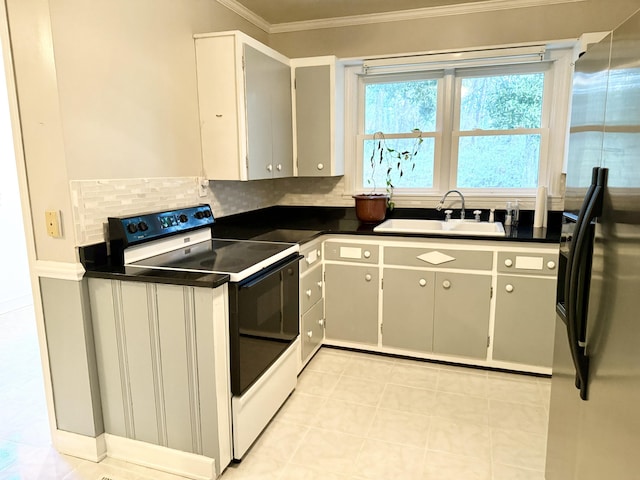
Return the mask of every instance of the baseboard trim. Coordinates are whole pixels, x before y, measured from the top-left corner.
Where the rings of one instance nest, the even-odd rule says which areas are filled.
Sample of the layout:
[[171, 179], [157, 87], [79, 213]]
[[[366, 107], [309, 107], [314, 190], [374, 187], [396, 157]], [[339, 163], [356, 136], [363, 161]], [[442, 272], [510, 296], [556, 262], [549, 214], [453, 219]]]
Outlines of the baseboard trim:
[[215, 460], [211, 458], [125, 438], [108, 434], [104, 434], [107, 452], [109, 457], [161, 471], [197, 480], [212, 480], [216, 479], [215, 466]]
[[60, 430], [54, 430], [52, 437], [53, 443], [57, 451], [64, 454], [80, 458], [94, 462], [99, 462], [107, 456], [107, 450], [104, 435], [100, 435], [96, 438]]

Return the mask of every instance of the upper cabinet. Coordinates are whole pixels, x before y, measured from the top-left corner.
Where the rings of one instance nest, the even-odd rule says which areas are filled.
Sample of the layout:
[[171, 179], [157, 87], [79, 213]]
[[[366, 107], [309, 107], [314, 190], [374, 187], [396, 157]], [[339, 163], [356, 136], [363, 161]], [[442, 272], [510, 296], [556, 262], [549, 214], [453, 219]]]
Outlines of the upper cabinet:
[[294, 146], [297, 176], [335, 176], [344, 174], [344, 69], [334, 56], [291, 59], [291, 69], [294, 87]]
[[289, 59], [239, 31], [195, 35], [195, 42], [203, 165], [208, 178], [218, 180], [255, 180], [293, 176], [293, 141], [291, 71]]

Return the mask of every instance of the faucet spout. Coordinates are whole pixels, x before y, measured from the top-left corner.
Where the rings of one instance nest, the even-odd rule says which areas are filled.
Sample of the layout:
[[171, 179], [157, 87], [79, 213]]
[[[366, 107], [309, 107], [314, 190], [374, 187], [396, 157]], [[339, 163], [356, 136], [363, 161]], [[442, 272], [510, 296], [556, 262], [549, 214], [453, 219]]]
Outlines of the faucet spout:
[[462, 204], [461, 208], [460, 219], [464, 221], [465, 215], [465, 200], [463, 194], [458, 190], [453, 189], [446, 192], [436, 206], [436, 210], [440, 211], [443, 208], [445, 200], [450, 193], [455, 193], [459, 195], [461, 199], [461, 204]]

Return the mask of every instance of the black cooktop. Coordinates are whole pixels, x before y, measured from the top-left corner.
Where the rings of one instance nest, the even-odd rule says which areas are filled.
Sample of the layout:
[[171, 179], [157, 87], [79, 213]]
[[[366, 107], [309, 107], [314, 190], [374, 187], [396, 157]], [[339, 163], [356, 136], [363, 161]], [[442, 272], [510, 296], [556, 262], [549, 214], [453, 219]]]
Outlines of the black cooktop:
[[128, 265], [150, 268], [159, 268], [192, 271], [226, 273], [232, 274], [242, 272], [247, 269], [268, 260], [275, 255], [280, 254], [295, 246], [294, 244], [278, 242], [239, 240], [231, 240], [214, 239], [198, 243], [194, 245], [153, 256], [134, 262]]

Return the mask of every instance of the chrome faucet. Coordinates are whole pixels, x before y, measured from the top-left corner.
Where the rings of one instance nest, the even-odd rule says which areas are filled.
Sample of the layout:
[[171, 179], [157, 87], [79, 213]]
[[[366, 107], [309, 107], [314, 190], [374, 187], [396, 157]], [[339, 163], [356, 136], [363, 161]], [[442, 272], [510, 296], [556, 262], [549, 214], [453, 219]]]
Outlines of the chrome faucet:
[[445, 193], [439, 202], [436, 206], [436, 210], [440, 211], [443, 208], [445, 200], [450, 193], [456, 193], [460, 196], [462, 205], [461, 209], [460, 218], [462, 220], [464, 220], [465, 216], [465, 202], [463, 194], [458, 190], [449, 190], [449, 191]]

